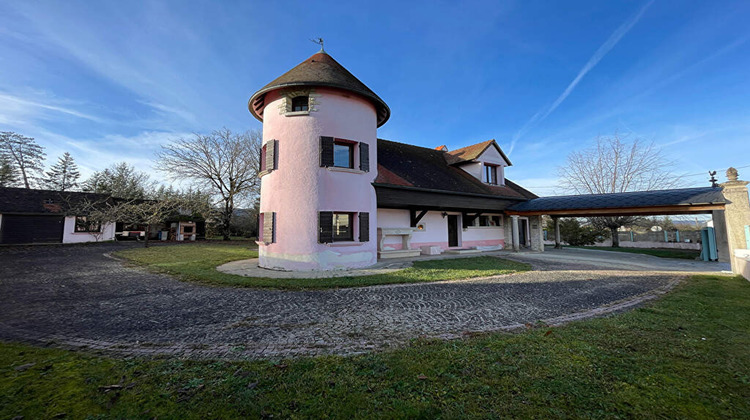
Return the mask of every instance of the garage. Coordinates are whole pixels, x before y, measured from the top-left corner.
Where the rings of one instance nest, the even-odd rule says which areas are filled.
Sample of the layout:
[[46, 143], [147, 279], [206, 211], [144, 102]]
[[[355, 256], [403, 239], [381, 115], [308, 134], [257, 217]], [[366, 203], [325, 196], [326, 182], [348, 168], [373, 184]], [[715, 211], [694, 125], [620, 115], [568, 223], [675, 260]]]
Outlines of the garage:
[[54, 243], [61, 243], [63, 238], [64, 217], [56, 215], [15, 215], [3, 214], [0, 220], [0, 244]]

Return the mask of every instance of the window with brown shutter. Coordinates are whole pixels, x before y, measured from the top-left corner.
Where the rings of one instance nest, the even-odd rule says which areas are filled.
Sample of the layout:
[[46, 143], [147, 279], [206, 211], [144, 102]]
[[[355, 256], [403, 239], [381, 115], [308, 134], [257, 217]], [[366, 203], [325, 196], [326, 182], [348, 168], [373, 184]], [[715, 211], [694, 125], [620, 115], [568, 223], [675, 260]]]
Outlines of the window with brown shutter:
[[275, 228], [276, 223], [275, 212], [262, 212], [262, 232], [263, 242], [267, 244], [275, 243]]
[[263, 145], [261, 149], [261, 154], [259, 164], [259, 176], [263, 175], [266, 169], [266, 167], [267, 145]]
[[333, 137], [320, 136], [320, 167], [330, 167], [334, 165], [334, 141]]
[[369, 212], [359, 212], [359, 242], [369, 242]]
[[366, 143], [360, 142], [359, 145], [360, 167], [360, 171], [361, 170], [365, 172], [369, 172], [369, 145]]
[[265, 170], [269, 171], [277, 169], [277, 154], [278, 144], [277, 140], [271, 140], [263, 147], [267, 148], [265, 156], [266, 163], [265, 164]]
[[319, 214], [319, 243], [329, 243], [333, 242], [333, 212], [327, 211], [320, 211]]
[[333, 242], [347, 242], [354, 241], [354, 228], [353, 224], [354, 214], [347, 212], [334, 212], [333, 217]]

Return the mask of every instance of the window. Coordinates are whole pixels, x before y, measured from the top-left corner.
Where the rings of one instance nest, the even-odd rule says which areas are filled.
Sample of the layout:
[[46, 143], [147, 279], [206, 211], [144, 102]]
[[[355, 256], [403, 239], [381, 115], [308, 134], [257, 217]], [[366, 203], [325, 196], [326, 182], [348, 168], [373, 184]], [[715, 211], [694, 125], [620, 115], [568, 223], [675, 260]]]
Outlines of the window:
[[269, 140], [262, 146], [261, 151], [260, 161], [259, 176], [262, 176], [273, 170], [277, 169], [277, 156], [278, 140]]
[[74, 232], [78, 233], [101, 232], [101, 224], [96, 222], [89, 222], [87, 216], [76, 216]]
[[292, 112], [304, 112], [309, 110], [309, 101], [308, 96], [298, 96], [293, 98], [292, 99]]
[[498, 227], [502, 226], [501, 220], [501, 216], [495, 215], [489, 216], [480, 216], [475, 218], [470, 226], [479, 227]]
[[342, 241], [353, 241], [353, 213], [333, 213], [333, 242]]
[[318, 231], [319, 235], [318, 240], [319, 243], [329, 244], [335, 242], [353, 242], [355, 237], [355, 228], [354, 223], [355, 213], [358, 217], [359, 237], [359, 242], [368, 242], [370, 239], [369, 230], [370, 226], [369, 213], [365, 212], [354, 213], [352, 212], [342, 212], [322, 211], [318, 213]]
[[484, 164], [485, 169], [484, 178], [484, 182], [485, 182], [492, 185], [497, 185], [497, 166], [494, 165]]
[[259, 221], [259, 240], [261, 240], [264, 245], [267, 245], [276, 242], [276, 212], [262, 212], [258, 214]]
[[334, 167], [350, 168], [354, 169], [354, 143], [344, 142], [336, 140], [334, 142], [333, 153], [334, 157], [333, 164]]

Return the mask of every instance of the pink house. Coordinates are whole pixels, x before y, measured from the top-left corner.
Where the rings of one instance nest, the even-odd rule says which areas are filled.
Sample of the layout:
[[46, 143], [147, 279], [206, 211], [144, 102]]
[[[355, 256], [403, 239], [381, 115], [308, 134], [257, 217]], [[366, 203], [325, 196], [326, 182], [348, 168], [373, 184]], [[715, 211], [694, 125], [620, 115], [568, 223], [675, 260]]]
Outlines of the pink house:
[[543, 251], [540, 216], [523, 217], [506, 215], [506, 208], [537, 196], [505, 178], [506, 170], [512, 164], [495, 141], [491, 140], [455, 150], [443, 146], [432, 149], [377, 138], [377, 129], [389, 120], [390, 110], [384, 101], [330, 56], [321, 50], [259, 90], [249, 100], [249, 111], [263, 123], [263, 142], [260, 204], [262, 234], [259, 243], [260, 267], [284, 270], [328, 270], [371, 266], [380, 259], [425, 254], [477, 252], [500, 249], [512, 243], [515, 249], [524, 246]]

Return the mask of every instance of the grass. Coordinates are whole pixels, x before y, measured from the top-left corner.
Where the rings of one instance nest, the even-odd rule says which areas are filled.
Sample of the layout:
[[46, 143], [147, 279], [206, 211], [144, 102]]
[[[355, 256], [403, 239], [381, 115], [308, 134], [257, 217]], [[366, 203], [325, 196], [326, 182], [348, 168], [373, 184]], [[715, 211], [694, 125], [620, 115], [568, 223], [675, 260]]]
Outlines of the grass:
[[674, 249], [658, 248], [618, 248], [591, 246], [565, 246], [570, 248], [591, 249], [618, 252], [632, 253], [650, 255], [663, 258], [672, 258], [694, 260], [701, 255], [699, 250]]
[[147, 248], [137, 248], [116, 252], [117, 255], [156, 271], [173, 274], [185, 279], [215, 285], [287, 289], [315, 289], [352, 287], [389, 284], [425, 282], [492, 276], [530, 270], [530, 265], [492, 257], [482, 257], [424, 261], [416, 262], [413, 267], [391, 273], [367, 276], [308, 279], [289, 278], [291, 279], [254, 278], [228, 274], [217, 271], [216, 267], [227, 262], [257, 257], [257, 251], [246, 244], [218, 243], [199, 243], [171, 246], [163, 246]]
[[400, 350], [350, 357], [323, 357], [249, 362], [197, 361], [174, 359], [115, 359], [84, 353], [6, 343], [0, 345], [0, 418], [49, 418], [64, 412], [68, 418], [230, 418], [245, 417], [306, 418], [453, 418], [476, 417], [553, 418], [750, 418], [750, 283], [738, 277], [695, 276], [660, 300], [635, 310], [610, 317], [577, 322], [556, 328], [538, 326], [517, 334], [495, 333], [451, 341], [418, 340]]

